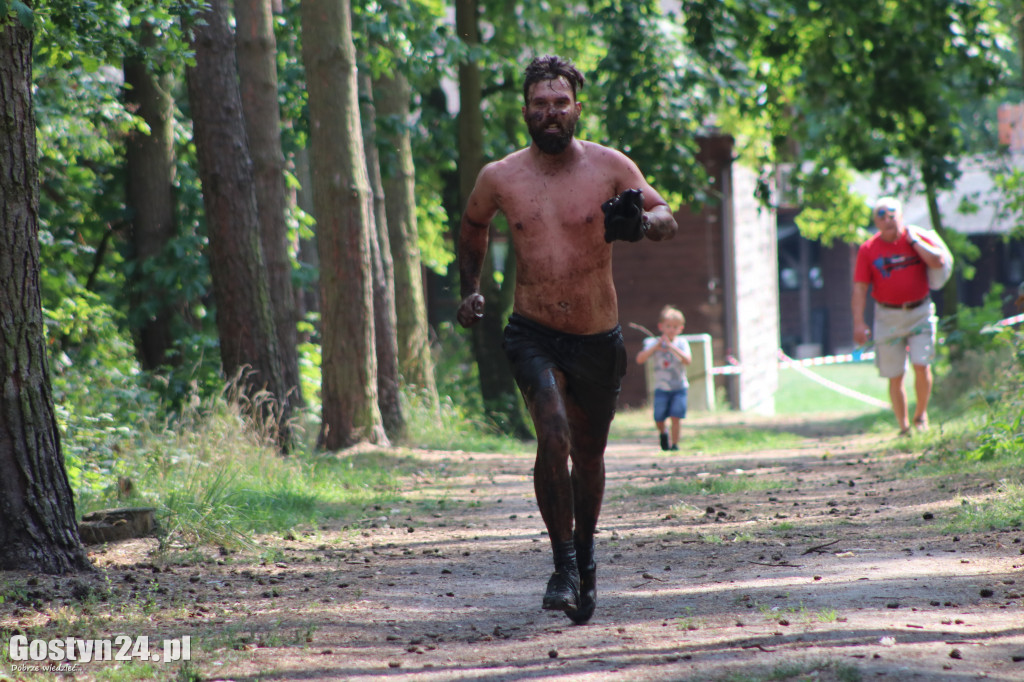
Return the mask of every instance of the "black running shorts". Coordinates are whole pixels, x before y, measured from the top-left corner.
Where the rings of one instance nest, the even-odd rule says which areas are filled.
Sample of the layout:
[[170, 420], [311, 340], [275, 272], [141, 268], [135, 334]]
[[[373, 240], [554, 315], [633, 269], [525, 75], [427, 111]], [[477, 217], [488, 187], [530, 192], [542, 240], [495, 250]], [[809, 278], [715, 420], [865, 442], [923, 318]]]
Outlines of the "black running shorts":
[[614, 415], [622, 378], [625, 374], [627, 363], [622, 331], [619, 325], [610, 331], [587, 335], [568, 334], [555, 330], [513, 313], [504, 331], [503, 348], [513, 368], [517, 385], [529, 405], [535, 392], [541, 387], [544, 370], [552, 368], [560, 370], [567, 379], [566, 398], [580, 406], [594, 423], [610, 423]]

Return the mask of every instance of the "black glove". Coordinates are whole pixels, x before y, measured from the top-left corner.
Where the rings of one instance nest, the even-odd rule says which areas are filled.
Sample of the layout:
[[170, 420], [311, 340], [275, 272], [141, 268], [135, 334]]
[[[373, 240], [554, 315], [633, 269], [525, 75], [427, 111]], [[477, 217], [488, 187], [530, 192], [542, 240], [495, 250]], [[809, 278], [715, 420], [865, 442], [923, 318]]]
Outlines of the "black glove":
[[627, 189], [617, 196], [603, 203], [601, 207], [605, 217], [604, 221], [605, 229], [604, 239], [608, 243], [617, 240], [632, 242], [640, 241], [646, 232], [647, 226], [643, 220], [643, 192], [639, 189]]

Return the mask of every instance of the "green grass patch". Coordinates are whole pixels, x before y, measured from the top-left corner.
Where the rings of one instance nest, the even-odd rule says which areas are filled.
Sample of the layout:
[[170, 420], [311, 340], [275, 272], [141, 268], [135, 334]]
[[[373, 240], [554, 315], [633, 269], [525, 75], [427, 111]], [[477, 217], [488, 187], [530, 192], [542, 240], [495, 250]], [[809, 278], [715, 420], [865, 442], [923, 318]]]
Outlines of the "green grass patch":
[[[401, 448], [377, 449], [370, 446], [343, 453], [296, 452], [286, 457], [279, 454], [272, 435], [261, 431], [230, 402], [218, 397], [186, 413], [174, 423], [149, 431], [138, 429], [133, 447], [124, 451], [117, 470], [132, 481], [130, 495], [115, 485], [102, 488], [90, 487], [78, 490], [77, 510], [83, 514], [96, 509], [127, 505], [155, 507], [164, 540], [189, 546], [208, 545], [253, 549], [252, 534], [285, 531], [316, 531], [323, 522], [333, 520], [347, 524], [381, 516], [381, 509], [444, 504], [443, 480], [455, 474], [458, 466], [450, 462], [426, 461]], [[522, 449], [529, 446], [485, 432], [476, 432], [470, 427], [459, 430], [453, 420], [448, 426], [466, 438], [459, 445], [485, 446], [492, 450]], [[419, 490], [411, 490], [401, 482], [414, 472], [424, 472], [441, 485], [433, 500]]]
[[622, 497], [633, 497], [644, 496], [648, 497], [671, 496], [700, 496], [736, 493], [741, 492], [775, 490], [791, 487], [791, 483], [749, 474], [739, 475], [711, 475], [692, 478], [674, 478], [648, 486], [624, 485], [619, 488]]
[[[680, 447], [683, 452], [713, 454], [794, 447], [809, 435], [822, 432], [833, 434], [884, 432], [895, 428], [891, 411], [844, 395], [824, 386], [791, 369], [780, 369], [778, 390], [775, 395], [775, 414], [779, 419], [777, 425], [752, 419], [750, 424], [744, 423], [739, 413], [732, 413], [727, 404], [719, 404], [715, 414], [734, 415], [738, 418], [728, 424], [718, 425], [699, 418], [708, 414], [695, 412], [682, 422]], [[817, 376], [888, 403], [887, 382], [879, 377], [873, 363], [862, 362], [810, 368]], [[616, 440], [648, 440], [654, 444], [658, 440], [650, 406], [619, 411], [611, 427], [611, 439]], [[793, 425], [790, 417], [806, 417], [803, 424]]]
[[[840, 393], [809, 378], [792, 368], [782, 368], [779, 372], [779, 386], [775, 398], [776, 414], [785, 415], [832, 413], [874, 414], [880, 411], [879, 407]], [[879, 377], [874, 364], [870, 362], [852, 363], [805, 368], [821, 378], [888, 404], [888, 382]]]
[[[704, 423], [695, 424], [684, 421], [681, 429], [680, 452], [671, 455], [693, 453], [713, 454], [793, 447], [805, 438], [799, 434], [785, 429], [761, 425], [734, 424], [720, 425]], [[652, 444], [657, 443], [657, 431], [648, 408], [638, 408], [618, 412], [610, 430], [610, 440], [649, 440]]]
[[1024, 524], [1024, 486], [1018, 481], [1004, 481], [993, 496], [983, 500], [966, 498], [961, 501], [961, 506], [946, 529], [951, 532], [984, 531], [1012, 528], [1021, 528]]
[[804, 436], [794, 432], [780, 429], [741, 425], [735, 425], [724, 427], [700, 427], [686, 431], [685, 438], [681, 438], [680, 447], [691, 453], [716, 454], [731, 452], [746, 452], [762, 450], [781, 449], [794, 447], [805, 440]]

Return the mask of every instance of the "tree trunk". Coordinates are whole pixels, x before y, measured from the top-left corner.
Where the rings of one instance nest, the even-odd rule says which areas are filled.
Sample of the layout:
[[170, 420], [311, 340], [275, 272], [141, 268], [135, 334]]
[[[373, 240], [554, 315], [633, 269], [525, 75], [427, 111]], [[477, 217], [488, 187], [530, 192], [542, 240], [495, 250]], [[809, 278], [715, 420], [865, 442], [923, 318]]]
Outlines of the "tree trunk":
[[415, 173], [409, 129], [411, 89], [406, 78], [396, 71], [392, 76], [377, 79], [373, 86], [379, 119], [392, 121], [383, 148], [393, 150], [391, 163], [382, 165], [390, 170], [383, 179], [388, 231], [394, 270], [394, 292], [399, 368], [406, 384], [419, 388], [430, 405], [436, 408], [439, 404], [430, 345], [416, 218]]
[[36, 131], [32, 99], [32, 32], [10, 17], [0, 32], [0, 233], [0, 383], [0, 566], [0, 570], [24, 570], [51, 573], [92, 570], [77, 531], [73, 496], [63, 462], [47, 364], [39, 284], [38, 187]]
[[373, 196], [373, 208], [375, 229], [370, 241], [371, 249], [374, 322], [377, 362], [378, 403], [384, 427], [389, 437], [396, 438], [403, 434], [405, 423], [401, 408], [394, 288], [394, 270], [387, 224], [385, 195], [381, 177], [380, 162], [376, 139], [376, 114], [373, 98], [372, 81], [368, 73], [361, 70], [358, 74], [361, 120], [368, 177]]
[[251, 400], [260, 389], [268, 390], [277, 405], [261, 404], [263, 418], [271, 417], [268, 411], [272, 409], [281, 426], [281, 444], [285, 446], [289, 436], [287, 427], [289, 411], [259, 234], [259, 224], [252, 167], [243, 120], [234, 49], [224, 0], [212, 0], [201, 16], [202, 22], [192, 27], [196, 64], [187, 70], [189, 97], [210, 242], [210, 267], [217, 307], [216, 314], [222, 364], [226, 375], [231, 378], [239, 374]]
[[[174, 341], [172, 329], [174, 310], [168, 303], [171, 293], [153, 282], [146, 265], [160, 257], [174, 236], [175, 226], [172, 191], [173, 173], [173, 112], [172, 77], [168, 74], [160, 75], [150, 72], [141, 56], [128, 56], [124, 60], [125, 99], [127, 106], [143, 119], [150, 129], [149, 135], [137, 129], [130, 133], [126, 142], [126, 201], [131, 217], [131, 238], [135, 267], [130, 283], [131, 290], [130, 303], [138, 328], [136, 342], [141, 365], [152, 371], [166, 364]], [[156, 40], [151, 25], [144, 23], [135, 29], [136, 38], [143, 50], [156, 44]]]
[[373, 293], [369, 280], [371, 275], [370, 240], [374, 230], [372, 204], [359, 119], [355, 50], [352, 37], [350, 0], [301, 0], [303, 54], [309, 101], [312, 181], [320, 260], [322, 345], [322, 423], [319, 443], [332, 451], [365, 439], [375, 443], [387, 443], [377, 399], [377, 362], [374, 347]]
[[286, 218], [286, 200], [276, 60], [276, 44], [270, 0], [234, 0], [237, 29], [237, 54], [242, 107], [253, 165], [261, 239], [285, 387], [292, 392], [289, 402], [294, 405], [302, 405], [297, 350], [297, 318], [292, 279], [292, 261], [290, 256]]
[[[522, 437], [531, 436], [519, 407], [519, 396], [511, 369], [502, 351], [503, 311], [498, 304], [502, 297], [500, 289], [494, 279], [491, 259], [487, 259], [481, 274], [481, 293], [491, 304], [485, 317], [470, 330], [479, 373], [480, 386], [484, 405], [489, 414], [506, 433]], [[460, 109], [458, 119], [458, 133], [460, 205], [465, 206], [483, 164], [483, 132], [481, 75], [477, 63], [464, 61], [459, 64]], [[477, 0], [456, 0], [456, 30], [461, 40], [471, 47], [479, 44], [479, 31], [477, 19]]]

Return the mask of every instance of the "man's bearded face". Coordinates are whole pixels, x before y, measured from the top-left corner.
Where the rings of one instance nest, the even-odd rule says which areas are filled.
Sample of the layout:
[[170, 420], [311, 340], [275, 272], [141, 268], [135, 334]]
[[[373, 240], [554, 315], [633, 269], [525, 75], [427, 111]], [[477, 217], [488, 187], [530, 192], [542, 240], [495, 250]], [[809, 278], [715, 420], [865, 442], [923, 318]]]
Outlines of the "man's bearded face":
[[580, 114], [580, 108], [575, 100], [571, 85], [562, 78], [538, 82], [531, 87], [529, 103], [524, 107], [524, 115], [530, 136], [543, 153], [556, 155], [564, 151], [572, 141]]

